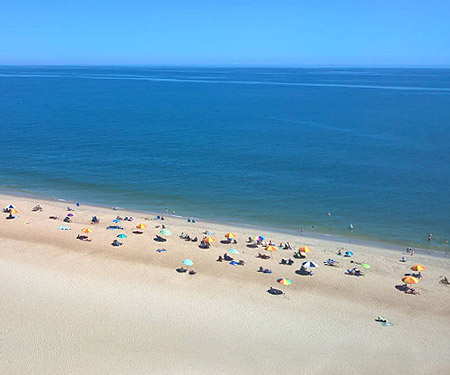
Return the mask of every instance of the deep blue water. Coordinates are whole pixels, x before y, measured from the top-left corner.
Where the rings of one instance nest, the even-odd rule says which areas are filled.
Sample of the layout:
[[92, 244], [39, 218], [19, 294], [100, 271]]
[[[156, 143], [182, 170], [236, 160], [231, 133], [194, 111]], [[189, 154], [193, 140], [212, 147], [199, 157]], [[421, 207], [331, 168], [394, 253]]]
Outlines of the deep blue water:
[[[442, 241], [450, 236], [450, 70], [422, 69], [274, 69], [107, 67], [0, 67], [0, 188], [31, 192], [90, 203], [158, 211], [167, 207], [181, 215], [220, 220], [228, 220], [291, 229], [302, 228], [327, 233], [336, 233], [416, 246], [427, 246], [426, 236], [431, 232], [439, 237], [432, 245], [449, 249]], [[347, 229], [351, 222], [355, 228], [352, 233]]]

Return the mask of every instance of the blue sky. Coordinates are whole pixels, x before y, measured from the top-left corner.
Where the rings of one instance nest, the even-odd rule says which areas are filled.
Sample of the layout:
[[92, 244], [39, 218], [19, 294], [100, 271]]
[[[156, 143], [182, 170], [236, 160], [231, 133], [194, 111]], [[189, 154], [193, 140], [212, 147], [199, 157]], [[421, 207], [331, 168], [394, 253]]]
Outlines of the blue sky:
[[273, 0], [174, 1], [131, 0], [125, 1], [103, 0], [54, 1], [50, 0], [0, 0], [0, 64], [131, 64], [182, 65], [275, 65], [294, 66], [317, 65], [391, 65], [423, 66], [440, 65], [450, 66], [450, 0], [304, 0], [295, 1]]

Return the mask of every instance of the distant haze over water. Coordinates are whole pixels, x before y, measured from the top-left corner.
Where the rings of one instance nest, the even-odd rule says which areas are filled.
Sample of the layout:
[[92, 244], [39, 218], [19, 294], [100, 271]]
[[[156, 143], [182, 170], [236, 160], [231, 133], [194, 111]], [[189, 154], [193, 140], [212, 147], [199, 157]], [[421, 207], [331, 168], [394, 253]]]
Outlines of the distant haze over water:
[[428, 247], [427, 233], [433, 233], [432, 247], [450, 249], [443, 241], [450, 238], [450, 70], [443, 69], [245, 68], [65, 67], [0, 67], [0, 188], [32, 192], [89, 203], [155, 211], [174, 210], [181, 215], [291, 229], [298, 229], [372, 239], [404, 245]]

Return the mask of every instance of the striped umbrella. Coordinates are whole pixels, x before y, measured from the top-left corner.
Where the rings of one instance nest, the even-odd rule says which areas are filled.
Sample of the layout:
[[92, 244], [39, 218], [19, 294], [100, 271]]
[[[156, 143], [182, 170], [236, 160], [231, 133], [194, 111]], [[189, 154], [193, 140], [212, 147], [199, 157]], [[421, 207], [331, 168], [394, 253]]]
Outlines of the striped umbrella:
[[286, 278], [281, 278], [277, 279], [277, 281], [279, 284], [286, 285], [291, 285], [292, 283], [292, 281], [290, 279]]
[[306, 252], [304, 253], [308, 252], [311, 252], [311, 248], [307, 247], [308, 246], [304, 246], [300, 248], [299, 251], [302, 252]]
[[406, 284], [417, 284], [419, 281], [419, 279], [415, 277], [411, 276], [407, 276], [403, 278], [402, 277], [402, 281]]
[[306, 268], [312, 268], [317, 267], [319, 266], [315, 263], [311, 261], [306, 261], [302, 263], [303, 267]]
[[209, 236], [205, 238], [204, 241], [205, 242], [210, 244], [216, 241], [215, 240], [213, 237]]
[[226, 234], [225, 233], [225, 237], [229, 239], [235, 238], [236, 236], [236, 234], [231, 232], [230, 232]]
[[270, 251], [273, 252], [278, 250], [279, 249], [275, 246], [271, 245], [267, 246], [265, 249], [266, 251]]
[[144, 224], [139, 224], [135, 226], [137, 227], [135, 228], [141, 229], [145, 229], [147, 226]]
[[417, 272], [423, 271], [427, 269], [425, 266], [418, 264], [415, 265], [410, 268], [410, 269], [414, 271], [419, 271]]
[[258, 242], [260, 242], [266, 239], [264, 238], [266, 237], [260, 236], [259, 235], [257, 236], [252, 237], [252, 240]]
[[81, 231], [83, 233], [91, 233], [92, 231], [93, 230], [87, 227], [84, 228], [82, 228]]
[[17, 209], [10, 209], [9, 213], [13, 215], [19, 212]]

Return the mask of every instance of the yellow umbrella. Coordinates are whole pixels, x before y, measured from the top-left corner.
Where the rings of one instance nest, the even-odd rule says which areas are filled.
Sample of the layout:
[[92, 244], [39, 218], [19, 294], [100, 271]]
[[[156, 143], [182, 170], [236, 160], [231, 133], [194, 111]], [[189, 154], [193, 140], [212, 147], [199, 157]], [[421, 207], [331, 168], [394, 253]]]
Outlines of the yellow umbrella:
[[205, 238], [204, 241], [204, 242], [208, 243], [212, 243], [216, 241], [215, 240], [213, 237], [209, 236]]
[[230, 232], [226, 234], [225, 233], [225, 237], [229, 239], [235, 238], [236, 236], [236, 234], [231, 232]]
[[271, 245], [267, 246], [265, 249], [266, 251], [270, 251], [273, 252], [278, 250], [279, 249], [275, 246]]
[[144, 224], [138, 224], [136, 227], [136, 228], [141, 229], [145, 229], [146, 227], [146, 225]]
[[415, 277], [411, 276], [407, 276], [403, 278], [402, 277], [402, 281], [406, 284], [417, 284], [419, 281], [419, 279]]
[[11, 214], [15, 214], [19, 212], [17, 209], [12, 209], [8, 212]]
[[311, 249], [309, 247], [305, 246], [304, 246], [299, 249], [300, 251], [301, 252], [306, 252], [304, 253], [308, 252], [311, 252]]
[[92, 229], [85, 227], [86, 228], [82, 228], [81, 231], [81, 232], [86, 233], [91, 233], [92, 231]]
[[420, 271], [418, 272], [426, 270], [426, 267], [422, 265], [418, 264], [413, 266], [410, 269], [414, 271]]

